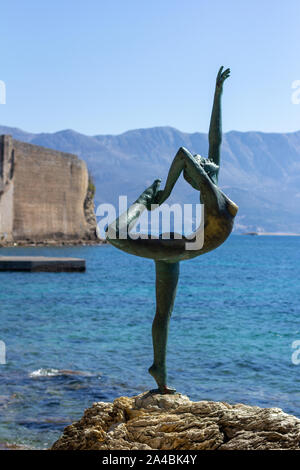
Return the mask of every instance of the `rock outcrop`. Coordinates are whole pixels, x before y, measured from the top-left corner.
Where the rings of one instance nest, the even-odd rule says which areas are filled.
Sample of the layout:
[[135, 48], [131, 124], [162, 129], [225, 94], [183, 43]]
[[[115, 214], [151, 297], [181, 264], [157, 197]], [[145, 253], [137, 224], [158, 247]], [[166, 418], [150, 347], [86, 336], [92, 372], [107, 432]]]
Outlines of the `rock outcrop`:
[[78, 421], [65, 428], [63, 435], [53, 445], [51, 450], [201, 450], [251, 450], [300, 449], [300, 419], [285, 413], [279, 408], [262, 408], [254, 406], [247, 406], [242, 404], [230, 405], [226, 403], [205, 401], [193, 402], [186, 396], [178, 394], [172, 395], [155, 395], [148, 392], [134, 397], [119, 397], [112, 403], [98, 402], [86, 410], [82, 418]]
[[89, 177], [86, 164], [75, 155], [70, 154], [18, 141], [7, 135], [1, 135], [0, 140], [0, 243], [4, 242], [21, 241], [34, 242], [46, 240], [96, 240], [96, 222], [93, 199], [94, 189]]
[[89, 173], [88, 178], [88, 185], [86, 195], [84, 202], [84, 212], [85, 218], [87, 225], [86, 237], [90, 240], [95, 240], [97, 237], [96, 226], [97, 224], [94, 206], [95, 186], [91, 176]]

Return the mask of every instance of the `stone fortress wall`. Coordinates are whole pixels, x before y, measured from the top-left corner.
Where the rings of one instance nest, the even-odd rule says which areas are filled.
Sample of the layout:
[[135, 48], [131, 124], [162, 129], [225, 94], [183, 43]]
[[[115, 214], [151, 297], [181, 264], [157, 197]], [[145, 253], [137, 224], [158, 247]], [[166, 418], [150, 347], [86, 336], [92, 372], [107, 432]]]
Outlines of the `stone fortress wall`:
[[29, 240], [33, 241], [56, 240], [75, 240], [82, 239], [91, 240], [96, 238], [96, 222], [93, 204], [93, 196], [90, 189], [88, 172], [85, 162], [74, 155], [14, 140], [10, 135], [1, 135], [0, 140], [0, 240], [7, 241]]

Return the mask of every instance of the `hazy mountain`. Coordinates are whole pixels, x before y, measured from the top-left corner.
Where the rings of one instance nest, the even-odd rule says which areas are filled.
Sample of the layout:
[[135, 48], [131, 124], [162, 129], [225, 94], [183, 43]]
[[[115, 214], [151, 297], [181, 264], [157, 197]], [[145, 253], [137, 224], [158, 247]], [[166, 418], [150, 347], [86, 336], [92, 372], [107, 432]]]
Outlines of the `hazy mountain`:
[[[232, 131], [224, 134], [222, 146], [222, 164], [219, 183], [224, 190], [240, 207], [236, 223], [236, 231], [262, 230], [269, 231], [300, 232], [300, 132], [282, 134], [278, 133], [244, 132]], [[15, 128], [0, 126], [0, 133], [11, 134], [16, 139], [76, 154], [86, 161], [96, 185], [96, 204], [102, 202], [117, 203], [119, 195], [127, 195], [129, 204], [157, 177], [162, 178], [162, 186], [165, 181], [171, 161], [180, 146], [185, 146], [192, 152], [206, 156], [208, 149], [207, 135], [203, 133], [188, 134], [170, 127], [160, 127], [128, 131], [120, 135], [107, 135], [87, 136], [71, 130], [66, 130], [53, 133], [31, 134]], [[175, 202], [199, 202], [199, 195], [180, 177], [170, 201]]]

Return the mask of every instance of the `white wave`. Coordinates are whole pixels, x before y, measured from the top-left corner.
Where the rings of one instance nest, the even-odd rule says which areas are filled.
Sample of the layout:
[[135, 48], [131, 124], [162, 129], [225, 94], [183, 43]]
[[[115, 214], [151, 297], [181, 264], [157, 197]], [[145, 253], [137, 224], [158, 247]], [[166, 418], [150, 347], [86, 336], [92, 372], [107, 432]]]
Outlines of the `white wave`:
[[30, 373], [29, 374], [30, 377], [47, 377], [61, 375], [59, 370], [50, 368], [49, 369], [41, 368], [39, 369], [34, 371]]
[[34, 371], [30, 373], [29, 372], [29, 377], [35, 378], [38, 377], [46, 377], [61, 376], [65, 375], [70, 376], [76, 375], [85, 376], [92, 376], [96, 375], [97, 376], [102, 374], [100, 373], [94, 374], [90, 372], [85, 371], [81, 371], [62, 369], [61, 370], [50, 368], [41, 368], [39, 369]]

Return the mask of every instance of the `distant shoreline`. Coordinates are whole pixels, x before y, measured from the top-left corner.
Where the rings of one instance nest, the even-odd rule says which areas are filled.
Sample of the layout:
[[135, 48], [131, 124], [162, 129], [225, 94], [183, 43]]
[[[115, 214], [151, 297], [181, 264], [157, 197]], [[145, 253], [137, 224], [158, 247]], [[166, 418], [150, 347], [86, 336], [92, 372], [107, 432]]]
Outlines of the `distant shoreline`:
[[241, 235], [258, 236], [300, 236], [300, 234], [298, 233], [293, 233], [269, 232], [246, 232], [241, 234]]
[[[80, 239], [78, 240], [56, 240], [34, 241], [22, 240], [7, 242], [0, 241], [0, 250], [3, 248], [29, 247], [47, 247], [88, 246], [95, 246], [108, 245], [108, 243], [105, 239], [89, 240], [84, 240]], [[246, 236], [287, 236], [300, 237], [300, 233], [268, 232], [246, 232], [242, 233], [234, 233], [231, 235]]]

